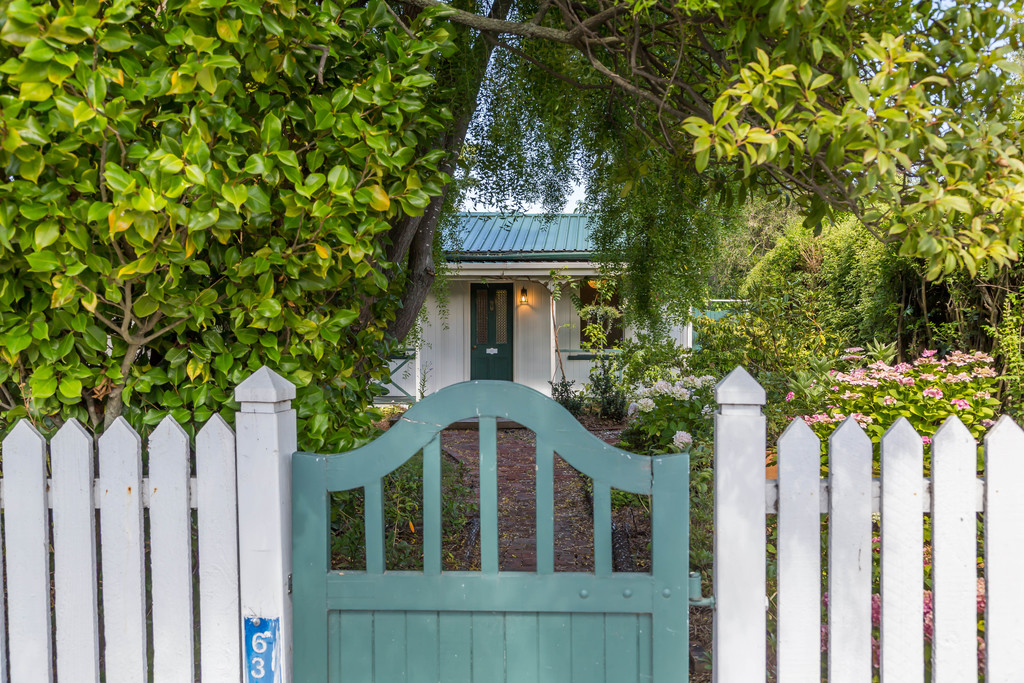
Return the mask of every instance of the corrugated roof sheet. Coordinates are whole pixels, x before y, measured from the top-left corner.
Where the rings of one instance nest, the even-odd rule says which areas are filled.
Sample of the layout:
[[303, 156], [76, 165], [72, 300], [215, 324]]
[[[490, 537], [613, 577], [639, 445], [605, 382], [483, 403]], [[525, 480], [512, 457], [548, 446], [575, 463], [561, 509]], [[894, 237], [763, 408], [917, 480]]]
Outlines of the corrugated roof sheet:
[[534, 260], [555, 259], [559, 260], [588, 259], [593, 248], [590, 238], [589, 216], [580, 214], [560, 214], [552, 216], [543, 214], [512, 214], [467, 212], [459, 214], [458, 219], [461, 223], [461, 249], [451, 253], [450, 257], [456, 260], [506, 260], [510, 258]]

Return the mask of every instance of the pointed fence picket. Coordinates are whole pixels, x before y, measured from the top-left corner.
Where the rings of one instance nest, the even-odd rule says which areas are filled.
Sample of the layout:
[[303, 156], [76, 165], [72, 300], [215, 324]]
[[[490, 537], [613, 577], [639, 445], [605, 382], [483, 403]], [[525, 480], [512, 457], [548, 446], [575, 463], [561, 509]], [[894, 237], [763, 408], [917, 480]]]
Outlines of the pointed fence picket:
[[[986, 683], [1024, 681], [1024, 595], [1018, 580], [1024, 572], [1024, 431], [1005, 416], [985, 436], [985, 477], [977, 477], [978, 445], [958, 418], [950, 417], [932, 438], [932, 479], [925, 479], [922, 439], [905, 419], [895, 423], [880, 440], [880, 476], [872, 480], [872, 444], [858, 424], [850, 418], [828, 440], [829, 477], [820, 478], [820, 444], [803, 421], [794, 421], [778, 441], [778, 478], [764, 481], [764, 500], [753, 497], [740, 469], [756, 466], [751, 453], [764, 453], [765, 440], [755, 421], [765, 397], [751, 377], [738, 368], [715, 389], [721, 406], [716, 418], [716, 520], [731, 520], [716, 527], [715, 643], [713, 669], [717, 683], [740, 683], [761, 678], [759, 671], [770, 667], [752, 647], [745, 662], [734, 661], [756, 637], [744, 628], [731, 628], [720, 622], [724, 611], [731, 621], [762, 624], [763, 610], [749, 598], [741, 609], [731, 575], [753, 577], [758, 570], [721, 567], [723, 547], [733, 560], [763, 557], [764, 541], [735, 520], [749, 520], [752, 513], [778, 515], [777, 559], [778, 579], [776, 681], [798, 683], [821, 680], [825, 670], [830, 682], [871, 680], [873, 662], [878, 658], [882, 683], [922, 683], [925, 679], [925, 665], [930, 663], [933, 683], [975, 681], [984, 672]], [[931, 662], [925, 662], [924, 516], [931, 516], [932, 604]], [[828, 568], [827, 647], [819, 649], [823, 607], [819, 594], [822, 533], [827, 534]], [[880, 522], [880, 614], [872, 615], [873, 515]], [[979, 635], [977, 547], [984, 544], [985, 629]], [[978, 532], [978, 512], [985, 523], [983, 532]], [[879, 642], [871, 642], [880, 619]], [[984, 659], [979, 667], [979, 649], [984, 646]]]
[[[26, 420], [16, 425], [2, 443], [3, 560], [6, 572], [4, 591], [0, 592], [0, 637], [6, 615], [8, 638], [0, 638], [0, 683], [61, 682], [191, 683], [199, 670], [204, 682], [241, 682], [241, 648], [234, 432], [216, 415], [197, 435], [197, 475], [192, 478], [189, 437], [175, 421], [167, 417], [148, 438], [148, 477], [144, 477], [142, 439], [123, 419], [116, 420], [97, 441], [99, 472], [94, 474], [94, 437], [75, 420], [70, 420], [54, 435], [47, 454], [47, 441]], [[193, 554], [198, 545], [201, 661], [196, 662]], [[51, 525], [47, 507], [52, 508], [52, 560], [50, 549]]]

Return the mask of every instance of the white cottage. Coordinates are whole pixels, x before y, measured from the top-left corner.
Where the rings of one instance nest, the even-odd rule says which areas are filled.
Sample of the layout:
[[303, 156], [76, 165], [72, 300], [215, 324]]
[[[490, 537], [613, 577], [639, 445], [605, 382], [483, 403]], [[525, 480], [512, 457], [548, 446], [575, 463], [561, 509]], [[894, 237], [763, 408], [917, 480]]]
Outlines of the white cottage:
[[[596, 291], [590, 284], [598, 275], [598, 268], [591, 260], [589, 217], [581, 214], [543, 215], [509, 215], [476, 212], [460, 214], [463, 250], [447, 254], [453, 272], [449, 277], [447, 302], [441, 303], [431, 294], [425, 303], [425, 318], [418, 346], [404, 357], [392, 360], [392, 379], [387, 400], [398, 401], [419, 398], [451, 384], [473, 379], [501, 379], [522, 383], [550, 396], [550, 381], [561, 379], [556, 355], [555, 326], [565, 374], [580, 389], [587, 383], [591, 365], [590, 354], [581, 351], [581, 322], [567, 287], [552, 306], [552, 270], [572, 278], [584, 304], [592, 300]], [[672, 330], [677, 342], [689, 348], [693, 333], [688, 325]]]

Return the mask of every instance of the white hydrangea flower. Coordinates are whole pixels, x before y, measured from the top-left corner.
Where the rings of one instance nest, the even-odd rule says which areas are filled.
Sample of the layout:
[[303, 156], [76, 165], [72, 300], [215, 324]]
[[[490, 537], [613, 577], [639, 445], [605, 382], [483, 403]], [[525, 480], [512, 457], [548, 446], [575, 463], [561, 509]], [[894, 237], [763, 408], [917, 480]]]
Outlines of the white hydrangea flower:
[[645, 397], [640, 399], [637, 403], [638, 408], [642, 412], [650, 412], [654, 410], [656, 406], [654, 401], [650, 397]]
[[681, 450], [684, 450], [690, 446], [693, 440], [692, 435], [685, 431], [677, 431], [673, 438], [673, 444]]
[[713, 413], [713, 409], [711, 405], [704, 405], [701, 411], [702, 416], [706, 419], [710, 419]]
[[688, 400], [691, 396], [691, 392], [687, 389], [677, 385], [671, 389], [671, 395], [674, 399], [683, 401]]
[[627, 417], [632, 418], [636, 416], [639, 412], [639, 406], [635, 401], [629, 404], [627, 411]]
[[672, 386], [668, 382], [663, 380], [658, 380], [652, 388], [652, 392], [656, 394], [666, 394], [671, 392]]

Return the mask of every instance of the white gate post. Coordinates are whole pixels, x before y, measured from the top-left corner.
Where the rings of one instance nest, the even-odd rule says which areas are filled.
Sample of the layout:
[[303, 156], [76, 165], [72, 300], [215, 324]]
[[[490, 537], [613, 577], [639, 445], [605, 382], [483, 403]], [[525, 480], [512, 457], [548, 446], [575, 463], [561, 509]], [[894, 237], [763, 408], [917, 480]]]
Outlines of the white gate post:
[[241, 404], [236, 417], [236, 426], [241, 627], [243, 639], [243, 682], [248, 683], [291, 683], [291, 627], [292, 607], [288, 584], [291, 572], [291, 458], [297, 447], [296, 414], [290, 403], [295, 396], [295, 386], [267, 367], [262, 367], [235, 388], [235, 399]]
[[765, 487], [766, 421], [761, 409], [766, 400], [765, 391], [743, 367], [738, 366], [715, 387], [715, 397], [720, 406], [715, 416], [714, 454], [715, 488], [714, 527], [714, 579], [715, 612], [713, 626], [713, 678], [720, 683], [754, 683], [766, 681]]

